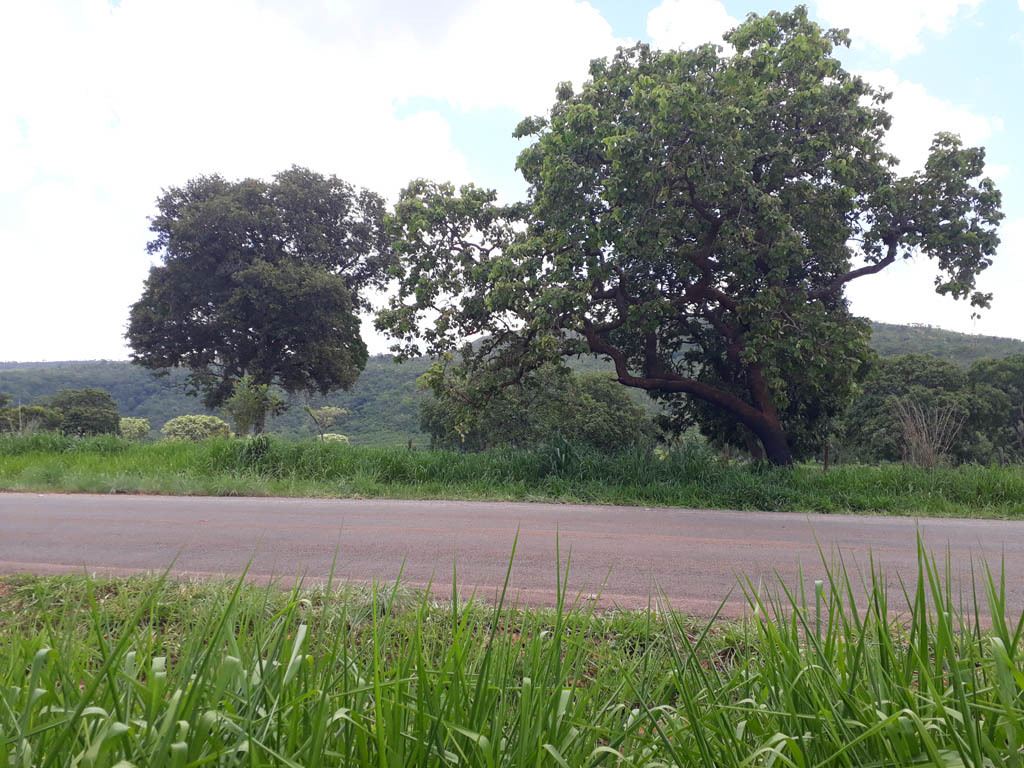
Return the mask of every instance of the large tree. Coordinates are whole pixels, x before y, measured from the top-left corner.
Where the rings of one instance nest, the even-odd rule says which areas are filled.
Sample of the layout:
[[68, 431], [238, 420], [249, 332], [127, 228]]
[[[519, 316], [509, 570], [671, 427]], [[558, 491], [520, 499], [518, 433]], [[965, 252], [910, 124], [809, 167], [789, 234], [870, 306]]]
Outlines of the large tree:
[[485, 190], [416, 181], [407, 188], [396, 206], [392, 227], [403, 262], [398, 293], [377, 324], [397, 337], [399, 354], [445, 353], [469, 337], [485, 337], [467, 357], [469, 367], [483, 372], [481, 386], [498, 387], [501, 375], [515, 376], [550, 359], [585, 352], [610, 359], [619, 382], [679, 403], [690, 397], [723, 413], [758, 438], [768, 459], [783, 465], [793, 461], [786, 419], [809, 419], [807, 409], [790, 404], [829, 391], [827, 413], [813, 413], [815, 422], [827, 423], [849, 392], [852, 376], [865, 365], [868, 327], [849, 313], [844, 286], [917, 254], [935, 260], [936, 290], [984, 308], [991, 301], [974, 284], [996, 250], [1001, 195], [983, 173], [985, 153], [944, 132], [936, 135], [925, 168], [902, 176], [882, 143], [891, 120], [883, 105], [890, 96], [843, 69], [832, 50], [849, 42], [844, 31], [820, 29], [800, 6], [791, 12], [753, 15], [724, 37], [735, 52], [725, 56], [716, 45], [662, 53], [640, 44], [594, 62], [581, 92], [562, 84], [549, 117], [526, 119], [516, 133], [534, 140], [517, 162], [530, 186], [528, 202], [504, 207]]
[[136, 363], [162, 372], [178, 366], [189, 370], [187, 381], [191, 393], [202, 394], [207, 407], [218, 407], [233, 395], [235, 384], [247, 376], [254, 385], [277, 385], [289, 392], [325, 393], [351, 387], [368, 360], [356, 312], [369, 308], [366, 291], [384, 286], [392, 252], [383, 228], [384, 202], [379, 195], [295, 166], [275, 176], [271, 182], [254, 179], [229, 181], [217, 175], [200, 177], [165, 191], [157, 202], [157, 212], [150, 222], [155, 236], [147, 248], [163, 262], [152, 268], [139, 301], [132, 307], [127, 335]]

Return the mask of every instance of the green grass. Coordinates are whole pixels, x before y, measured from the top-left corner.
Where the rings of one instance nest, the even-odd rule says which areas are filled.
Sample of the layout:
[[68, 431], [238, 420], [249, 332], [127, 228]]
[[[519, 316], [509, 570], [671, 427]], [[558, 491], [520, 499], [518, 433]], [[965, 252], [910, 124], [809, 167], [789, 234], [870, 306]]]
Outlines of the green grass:
[[[1021, 766], [1024, 741], [1024, 675], [1020, 621], [1006, 605], [1002, 577], [982, 570], [975, 596], [952, 591], [946, 567], [920, 552], [918, 580], [890, 595], [885, 573], [867, 573], [863, 599], [839, 560], [831, 565], [829, 578], [809, 596], [797, 588], [761, 595], [745, 584], [751, 617], [741, 624], [697, 623], [660, 605], [657, 612], [599, 614], [561, 589], [555, 610], [526, 610], [513, 605], [437, 601], [395, 586], [358, 589], [255, 587], [239, 583], [183, 583], [147, 578], [114, 581], [69, 577], [6, 577], [0, 581], [0, 757], [2, 766], [377, 766], [755, 766]], [[903, 603], [902, 621], [896, 621], [889, 603]]]
[[838, 513], [849, 512], [905, 515], [1024, 518], [1024, 467], [963, 467], [930, 470], [899, 465], [833, 467], [827, 474], [817, 465], [787, 469], [722, 463], [700, 445], [685, 446], [662, 457], [640, 452], [626, 452], [616, 456], [576, 452], [563, 445], [536, 451], [497, 451], [481, 454], [365, 447], [265, 439], [208, 441], [199, 444], [167, 442], [133, 444], [110, 436], [81, 440], [45, 434], [28, 437], [0, 437], [0, 490], [162, 494], [491, 499]]

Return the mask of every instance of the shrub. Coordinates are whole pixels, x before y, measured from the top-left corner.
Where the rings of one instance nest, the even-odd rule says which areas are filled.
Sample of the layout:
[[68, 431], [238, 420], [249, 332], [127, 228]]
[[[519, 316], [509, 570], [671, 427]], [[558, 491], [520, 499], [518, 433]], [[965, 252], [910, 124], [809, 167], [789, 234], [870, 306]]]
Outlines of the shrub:
[[229, 425], [224, 421], [216, 416], [200, 414], [192, 414], [177, 417], [169, 420], [160, 431], [168, 440], [179, 440], [198, 441], [216, 437], [228, 437], [230, 433]]
[[151, 428], [149, 421], [144, 418], [137, 418], [125, 417], [120, 419], [119, 433], [123, 438], [134, 441], [140, 441], [144, 439], [150, 434]]
[[321, 436], [323, 442], [344, 443], [346, 444], [350, 442], [348, 437], [346, 435], [334, 433], [326, 433]]

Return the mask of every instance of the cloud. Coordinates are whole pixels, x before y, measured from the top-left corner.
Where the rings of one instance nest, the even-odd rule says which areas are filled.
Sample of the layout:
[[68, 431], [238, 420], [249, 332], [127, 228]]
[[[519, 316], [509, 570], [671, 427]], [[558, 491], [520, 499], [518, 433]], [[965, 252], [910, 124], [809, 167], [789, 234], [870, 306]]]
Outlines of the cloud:
[[981, 0], [861, 0], [818, 0], [816, 7], [818, 17], [829, 26], [849, 29], [854, 45], [868, 45], [885, 51], [896, 60], [923, 51], [922, 35], [927, 32], [941, 37], [948, 32], [952, 21], [962, 13], [969, 14], [979, 6]]
[[982, 145], [1004, 126], [1001, 120], [975, 114], [965, 107], [956, 105], [930, 94], [922, 84], [902, 79], [893, 69], [871, 72], [858, 72], [866, 81], [893, 93], [892, 99], [885, 106], [893, 117], [893, 124], [886, 138], [887, 148], [901, 160], [900, 173], [909, 173], [924, 167], [932, 137], [941, 130], [959, 134], [967, 145]]
[[723, 4], [718, 0], [662, 0], [661, 4], [650, 11], [647, 18], [646, 29], [654, 47], [662, 49], [692, 48], [708, 42], [724, 45], [722, 41], [723, 34], [737, 25], [739, 21], [728, 14]]
[[410, 177], [423, 176], [469, 182], [469, 164], [454, 142], [448, 120], [435, 108], [410, 109], [409, 105], [439, 99], [464, 109], [503, 108], [526, 114], [548, 108], [559, 80], [584, 78], [590, 57], [612, 53], [619, 42], [597, 10], [577, 0], [526, 0], [516, 5], [496, 0], [389, 0], [366, 4], [351, 0], [134, 0], [73, 0], [65, 2], [6, 3], [0, 11], [0, 70], [16, 75], [0, 79], [0, 243], [6, 284], [20, 286], [0, 300], [0, 359], [124, 357], [122, 335], [129, 305], [137, 298], [151, 261], [144, 251], [148, 216], [161, 189], [202, 173], [266, 177], [295, 163], [374, 189], [393, 199]]
[[572, 0], [521, 0], [512, 4], [506, 0], [482, 0], [469, 7], [452, 22], [425, 51], [422, 64], [410, 73], [409, 90], [443, 100], [463, 109], [508, 107], [521, 114], [538, 114], [551, 107], [558, 82], [570, 81], [579, 86], [585, 79], [591, 59], [615, 54], [616, 46], [630, 44], [628, 40], [616, 38], [609, 23], [589, 3]]

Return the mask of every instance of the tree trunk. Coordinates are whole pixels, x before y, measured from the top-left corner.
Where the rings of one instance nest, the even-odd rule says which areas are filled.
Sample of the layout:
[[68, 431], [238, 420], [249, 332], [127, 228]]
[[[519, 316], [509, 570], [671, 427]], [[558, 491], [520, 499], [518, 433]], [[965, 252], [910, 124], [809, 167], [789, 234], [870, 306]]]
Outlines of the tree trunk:
[[764, 448], [766, 458], [773, 464], [777, 466], [790, 466], [794, 463], [786, 435], [779, 424], [766, 424], [755, 430]]

